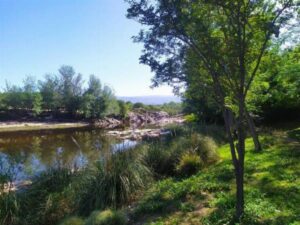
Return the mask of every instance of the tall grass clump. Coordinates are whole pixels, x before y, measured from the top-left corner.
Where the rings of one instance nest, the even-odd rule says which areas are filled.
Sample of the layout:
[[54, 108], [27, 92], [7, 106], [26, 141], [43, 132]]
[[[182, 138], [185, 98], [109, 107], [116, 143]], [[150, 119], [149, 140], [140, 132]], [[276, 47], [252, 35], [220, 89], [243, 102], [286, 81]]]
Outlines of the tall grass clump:
[[14, 225], [19, 224], [20, 220], [19, 213], [19, 203], [15, 193], [13, 192], [6, 192], [4, 193], [0, 193], [0, 224], [3, 225]]
[[84, 215], [88, 215], [92, 211], [96, 209], [104, 209], [108, 207], [116, 209], [129, 202], [132, 198], [135, 192], [145, 187], [152, 176], [151, 172], [145, 163], [142, 149], [138, 148], [136, 149], [129, 149], [125, 151], [119, 151], [102, 158], [100, 161], [96, 163], [95, 167], [86, 173], [82, 180], [82, 186], [81, 190], [78, 190], [79, 208], [79, 212]]
[[86, 222], [86, 225], [125, 225], [126, 223], [126, 219], [125, 215], [121, 212], [119, 211], [109, 210], [106, 210], [102, 211], [96, 211], [92, 212]]
[[154, 142], [150, 144], [146, 154], [145, 159], [147, 163], [151, 168], [155, 174], [157, 178], [168, 176], [173, 176], [179, 173], [182, 175], [184, 170], [192, 170], [188, 174], [196, 172], [193, 170], [198, 170], [204, 166], [214, 163], [218, 160], [218, 155], [216, 151], [217, 145], [213, 139], [209, 137], [196, 133], [187, 133], [182, 130], [179, 132], [184, 132], [185, 135], [168, 139], [164, 142]]
[[189, 145], [189, 151], [195, 152], [196, 153], [200, 156], [202, 161], [206, 164], [210, 164], [218, 160], [217, 147], [217, 145], [213, 138], [196, 133], [193, 133], [187, 141], [187, 145]]
[[179, 175], [186, 176], [190, 176], [194, 174], [203, 167], [203, 162], [199, 156], [200, 155], [198, 155], [194, 153], [186, 153], [181, 156], [181, 157], [178, 164], [177, 163], [176, 169]]
[[176, 174], [176, 165], [179, 159], [183, 152], [183, 148], [181, 148], [177, 146], [177, 142], [172, 141], [171, 143], [167, 143], [153, 142], [153, 143], [149, 145], [149, 147], [145, 156], [145, 160], [147, 164], [152, 170], [153, 171], [156, 178], [160, 178], [166, 176], [172, 176]]
[[50, 169], [46, 171], [34, 178], [32, 184], [25, 189], [20, 193], [19, 199], [21, 204], [20, 209], [22, 213], [22, 218], [23, 222], [22, 225], [28, 224], [33, 225], [50, 225], [55, 224], [67, 215], [73, 212], [74, 206], [71, 193], [70, 188], [74, 174], [68, 169], [57, 168], [59, 169]]
[[18, 223], [19, 221], [19, 211], [20, 213], [19, 206], [20, 208], [19, 202], [17, 198], [17, 196], [13, 189], [12, 180], [12, 175], [11, 171], [4, 169], [4, 164], [0, 157], [0, 224], [3, 225], [14, 225]]

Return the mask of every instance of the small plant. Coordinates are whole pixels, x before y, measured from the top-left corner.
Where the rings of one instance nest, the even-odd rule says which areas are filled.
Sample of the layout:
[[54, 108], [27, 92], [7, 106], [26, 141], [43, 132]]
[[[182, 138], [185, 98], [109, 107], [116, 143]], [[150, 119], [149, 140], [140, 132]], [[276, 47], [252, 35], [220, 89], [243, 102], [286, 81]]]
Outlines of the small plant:
[[122, 212], [118, 211], [108, 210], [104, 210], [106, 211], [96, 211], [92, 212], [90, 216], [87, 220], [86, 225], [125, 225], [126, 223], [126, 218], [124, 214]]
[[194, 153], [186, 153], [182, 155], [176, 169], [179, 174], [180, 175], [185, 176], [189, 176], [194, 174], [199, 170], [200, 170], [203, 165], [203, 162], [199, 156], [200, 155], [198, 155]]
[[85, 224], [84, 220], [78, 217], [74, 216], [72, 217], [70, 217], [62, 221], [59, 225], [85, 225]]

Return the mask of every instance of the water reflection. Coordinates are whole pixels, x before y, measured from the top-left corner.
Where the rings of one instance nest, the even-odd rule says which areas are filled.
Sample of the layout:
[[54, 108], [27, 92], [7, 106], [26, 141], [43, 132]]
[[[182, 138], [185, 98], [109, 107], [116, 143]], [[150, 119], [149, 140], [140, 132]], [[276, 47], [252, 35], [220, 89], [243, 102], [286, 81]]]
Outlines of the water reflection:
[[66, 131], [49, 131], [46, 133], [28, 133], [8, 134], [0, 136], [0, 173], [7, 173], [13, 176], [12, 180], [17, 181], [24, 180], [45, 170], [50, 167], [67, 167], [71, 169], [77, 169], [92, 163], [102, 157], [104, 157], [115, 152], [129, 148], [136, 145], [136, 142], [127, 140], [121, 141], [108, 136], [101, 130], [70, 130]]

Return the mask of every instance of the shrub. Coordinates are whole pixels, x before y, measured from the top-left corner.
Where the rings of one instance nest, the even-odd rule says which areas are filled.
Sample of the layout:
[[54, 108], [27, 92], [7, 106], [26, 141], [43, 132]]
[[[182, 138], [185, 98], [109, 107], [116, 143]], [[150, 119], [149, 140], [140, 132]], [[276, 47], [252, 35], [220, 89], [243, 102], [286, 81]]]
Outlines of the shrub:
[[185, 176], [189, 176], [194, 174], [203, 166], [203, 162], [199, 156], [200, 155], [198, 155], [194, 153], [186, 153], [182, 155], [176, 169], [179, 174], [180, 175]]
[[126, 224], [126, 218], [124, 214], [119, 211], [106, 210], [104, 211], [94, 211], [87, 220], [86, 225], [122, 225]]
[[146, 154], [145, 159], [146, 163], [150, 166], [157, 177], [164, 176], [172, 176], [177, 174], [178, 170], [177, 166], [179, 162], [184, 154], [189, 153], [196, 154], [203, 165], [207, 165], [215, 162], [218, 158], [217, 151], [216, 153], [217, 146], [213, 139], [196, 133], [191, 133], [190, 135], [181, 137], [177, 137], [164, 143], [159, 142], [150, 144]]
[[80, 214], [86, 215], [95, 209], [104, 209], [107, 207], [117, 208], [129, 202], [136, 191], [146, 186], [151, 176], [151, 171], [145, 164], [143, 160], [143, 155], [138, 150], [140, 149], [130, 149], [122, 152], [117, 152], [98, 162], [93, 170], [83, 176], [83, 184], [78, 192], [79, 204], [78, 202]]
[[201, 135], [196, 133], [193, 133], [188, 141], [190, 145], [192, 151], [193, 151], [200, 155], [201, 158], [204, 163], [205, 164], [209, 164], [214, 162], [217, 161], [218, 157], [216, 150], [217, 150], [217, 145], [214, 140], [210, 137]]
[[72, 217], [70, 217], [64, 220], [59, 224], [61, 225], [83, 225], [85, 224], [84, 220], [78, 217], [74, 216]]
[[197, 121], [198, 120], [197, 116], [193, 113], [185, 116], [184, 117], [185, 121], [189, 123], [192, 123]]

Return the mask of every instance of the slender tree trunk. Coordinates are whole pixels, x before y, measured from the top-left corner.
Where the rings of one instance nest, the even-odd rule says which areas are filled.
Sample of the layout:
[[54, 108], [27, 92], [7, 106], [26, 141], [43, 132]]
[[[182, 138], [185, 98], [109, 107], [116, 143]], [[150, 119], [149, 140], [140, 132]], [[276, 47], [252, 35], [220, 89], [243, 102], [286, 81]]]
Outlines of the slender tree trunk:
[[235, 169], [236, 171], [236, 208], [236, 212], [235, 216], [238, 221], [242, 216], [244, 212], [244, 165], [240, 165], [240, 163], [237, 164]]
[[261, 152], [262, 150], [262, 149], [259, 139], [258, 134], [256, 130], [254, 122], [252, 118], [247, 110], [245, 110], [245, 114], [246, 114], [247, 121], [250, 131], [255, 147], [255, 151], [257, 152]]
[[[223, 113], [226, 131], [228, 138], [232, 158], [232, 162], [234, 167], [234, 171], [236, 179], [236, 208], [235, 219], [238, 220], [240, 219], [244, 212], [244, 160], [245, 144], [245, 140], [243, 123], [241, 123], [237, 124], [237, 127], [232, 128], [238, 130], [238, 142], [236, 146], [235, 143], [234, 137], [231, 125], [232, 126], [231, 115], [232, 117], [231, 111], [225, 108]], [[244, 118], [240, 118], [241, 122]]]
[[237, 187], [236, 194], [236, 219], [240, 219], [242, 216], [244, 212], [244, 169], [245, 147], [245, 137], [246, 139], [245, 130], [245, 124], [247, 119], [246, 115], [246, 111], [244, 98], [242, 94], [239, 98], [239, 112], [237, 125], [238, 135], [238, 140], [236, 148], [238, 153], [238, 159], [235, 170], [236, 172], [236, 189]]

